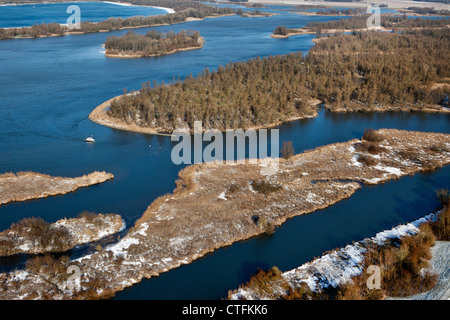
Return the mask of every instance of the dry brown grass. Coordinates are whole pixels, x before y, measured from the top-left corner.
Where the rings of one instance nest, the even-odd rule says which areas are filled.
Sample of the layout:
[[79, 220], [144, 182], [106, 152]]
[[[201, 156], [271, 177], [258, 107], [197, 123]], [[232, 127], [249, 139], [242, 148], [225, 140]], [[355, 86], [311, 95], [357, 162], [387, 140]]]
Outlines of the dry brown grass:
[[[239, 287], [252, 297], [268, 297], [289, 300], [322, 300], [326, 299], [347, 300], [381, 300], [387, 297], [405, 297], [428, 291], [436, 285], [438, 279], [438, 275], [429, 270], [429, 261], [431, 257], [431, 248], [437, 239], [448, 241], [450, 216], [450, 211], [448, 207], [444, 207], [439, 213], [436, 220], [431, 220], [420, 225], [418, 233], [386, 241], [383, 245], [375, 242], [364, 242], [365, 252], [362, 266], [366, 267], [373, 265], [380, 267], [381, 271], [381, 289], [369, 289], [367, 285], [369, 274], [364, 271], [347, 282], [340, 285], [336, 288], [329, 287], [319, 291], [311, 291], [305, 282], [289, 282], [275, 266], [267, 272], [260, 271], [247, 282]], [[229, 291], [228, 298], [245, 298], [245, 296], [235, 295], [239, 290]], [[448, 191], [439, 191], [443, 198], [448, 199]], [[332, 253], [337, 250], [333, 250], [327, 253]], [[440, 238], [444, 235], [444, 239]]]
[[64, 194], [75, 191], [80, 188], [102, 183], [114, 177], [112, 174], [104, 172], [94, 172], [90, 174], [75, 178], [53, 177], [45, 174], [30, 172], [18, 172], [17, 174], [11, 173], [7, 173], [0, 175], [0, 188], [2, 191], [0, 194], [0, 205], [15, 201], [24, 201], [34, 199], [44, 198], [50, 196]]
[[99, 240], [99, 234], [107, 230], [107, 233], [115, 233], [121, 228], [123, 223], [122, 219], [119, 215], [107, 214], [109, 215], [96, 214], [86, 211], [81, 213], [77, 218], [69, 219], [62, 219], [52, 224], [49, 223], [40, 218], [33, 217], [29, 218], [25, 218], [11, 225], [10, 228], [0, 233], [0, 256], [7, 256], [22, 253], [36, 254], [39, 253], [62, 252], [67, 251], [78, 244], [86, 243], [86, 237], [92, 241]]
[[[355, 143], [363, 143], [359, 139], [322, 147], [293, 156], [289, 160], [280, 159], [278, 172], [271, 176], [263, 176], [259, 164], [234, 164], [212, 163], [190, 166], [181, 171], [173, 193], [159, 197], [148, 208], [142, 217], [118, 244], [130, 242], [121, 250], [125, 261], [118, 263], [118, 259], [106, 248], [83, 260], [83, 272], [90, 274], [100, 274], [107, 280], [103, 285], [104, 290], [118, 291], [146, 277], [151, 277], [190, 262], [221, 247], [267, 232], [267, 226], [279, 226], [290, 218], [322, 209], [349, 197], [361, 186], [360, 182], [379, 183], [424, 170], [420, 164], [407, 163], [398, 158], [396, 151], [408, 147], [421, 150], [438, 143], [450, 144], [450, 135], [392, 130], [383, 130], [381, 133], [385, 140], [379, 145], [387, 150], [379, 154], [379, 168], [356, 165], [354, 158], [360, 151], [353, 150]], [[442, 151], [434, 154], [420, 153], [421, 160], [437, 160], [440, 167], [450, 162], [450, 155]], [[276, 188], [271, 192], [258, 192], [251, 183], [261, 181], [270, 189]], [[383, 166], [400, 171], [401, 175], [382, 170]], [[254, 216], [259, 217], [259, 223], [255, 223]]]

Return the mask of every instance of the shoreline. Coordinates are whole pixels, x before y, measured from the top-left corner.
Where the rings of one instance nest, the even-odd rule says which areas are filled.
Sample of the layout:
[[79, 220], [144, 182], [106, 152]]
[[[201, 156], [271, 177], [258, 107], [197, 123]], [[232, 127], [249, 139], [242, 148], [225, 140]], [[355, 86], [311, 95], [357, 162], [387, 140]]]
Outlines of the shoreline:
[[[353, 195], [364, 184], [375, 185], [427, 170], [431, 163], [434, 170], [450, 164], [450, 138], [448, 134], [383, 129], [378, 131], [384, 139], [379, 146], [383, 151], [377, 155], [378, 165], [364, 166], [357, 160], [359, 155], [368, 153], [359, 147], [364, 142], [358, 139], [327, 145], [292, 156], [289, 160], [280, 159], [279, 171], [268, 180], [261, 173], [262, 160], [259, 164], [239, 164], [211, 163], [191, 165], [180, 171], [176, 189], [171, 193], [155, 199], [127, 234], [116, 243], [108, 246], [93, 254], [85, 256], [71, 262], [84, 271], [81, 280], [83, 288], [90, 288], [91, 281], [100, 285], [92, 298], [111, 298], [115, 293], [140, 282], [196, 260], [215, 250], [268, 232], [291, 218], [326, 208]], [[0, 292], [0, 299], [41, 299], [43, 295], [55, 289], [43, 282], [39, 276], [24, 269], [14, 272], [0, 274], [0, 280], [8, 286], [18, 278], [22, 279], [19, 287], [13, 291]], [[77, 299], [86, 298], [86, 291], [70, 292], [65, 291], [50, 296], [55, 299]], [[255, 182], [260, 180], [281, 186], [267, 193], [256, 188]], [[399, 158], [398, 152], [408, 149], [416, 161]], [[437, 151], [430, 153], [421, 152], [432, 148]], [[36, 293], [36, 285], [41, 289]], [[446, 147], [435, 149], [440, 145]]]
[[[91, 32], [75, 31], [67, 31], [62, 34], [41, 35], [36, 38], [40, 38], [38, 39], [44, 38], [61, 37], [69, 35], [80, 35], [96, 33], [101, 33], [117, 31], [124, 30], [144, 28], [152, 27], [167, 26], [171, 25], [187, 23], [193, 21], [201, 21], [210, 18], [216, 18], [237, 15], [235, 13], [231, 14], [222, 14], [210, 16], [206, 16], [203, 18], [186, 18], [186, 20], [169, 24], [169, 23], [154, 24], [137, 26], [131, 26], [121, 27], [117, 29], [111, 30], [100, 30]], [[0, 39], [0, 41], [5, 40], [29, 39], [35, 39], [34, 37], [28, 36], [17, 36], [13, 38], [8, 38]], [[33, 26], [29, 26], [27, 27], [20, 27], [4, 28], [0, 28], [1, 29], [19, 29], [23, 28], [27, 29]]]
[[154, 6], [140, 5], [135, 5], [131, 3], [117, 1], [119, 2], [107, 1], [79, 1], [76, 0], [72, 1], [55, 1], [33, 2], [28, 3], [10, 4], [0, 4], [0, 6], [20, 6], [31, 5], [52, 4], [57, 4], [78, 3], [93, 3], [95, 2], [111, 4], [122, 6], [139, 7], [147, 7], [164, 10], [169, 14], [171, 13], [175, 13], [175, 11], [171, 8]]
[[55, 177], [44, 174], [32, 172], [7, 173], [0, 175], [0, 189], [2, 192], [0, 195], [0, 206], [12, 202], [19, 202], [37, 199], [46, 198], [50, 196], [62, 195], [73, 192], [80, 188], [87, 187], [103, 183], [114, 178], [114, 174], [96, 171], [92, 173], [78, 177], [73, 178], [59, 177]]
[[[131, 123], [108, 116], [106, 112], [112, 102], [117, 99], [119, 99], [124, 95], [118, 95], [104, 102], [98, 106], [89, 114], [88, 119], [97, 124], [114, 129], [144, 134], [167, 136], [171, 136], [172, 132], [165, 129], [159, 128], [159, 129], [147, 127], [142, 127], [133, 122]], [[266, 125], [254, 126], [244, 129], [246, 130], [252, 130], [267, 129], [275, 127], [287, 122], [297, 121], [297, 120], [314, 118], [319, 115], [316, 109], [313, 115], [297, 116], [290, 117], [283, 120], [267, 124]], [[309, 105], [314, 106], [321, 104], [321, 101], [317, 100], [311, 100]], [[222, 132], [226, 132], [226, 130], [219, 130]], [[204, 127], [202, 130], [206, 130]]]
[[[92, 214], [69, 219], [64, 218], [48, 225], [48, 229], [40, 235], [41, 241], [36, 241], [36, 235], [29, 232], [35, 224], [41, 225], [46, 223], [42, 220], [33, 220], [33, 218], [26, 218], [13, 225], [8, 229], [0, 232], [0, 240], [3, 244], [0, 248], [0, 257], [5, 257], [20, 254], [44, 254], [65, 252], [72, 249], [77, 246], [86, 244], [98, 241], [113, 235], [125, 229], [126, 225], [121, 216], [116, 214]], [[55, 242], [44, 239], [49, 233], [58, 234], [67, 234], [67, 238], [58, 237]]]
[[[435, 2], [409, 1], [405, 0], [392, 0], [388, 2], [388, 9], [406, 9], [411, 6], [420, 7], [429, 7], [437, 9], [450, 9], [450, 4], [441, 3]], [[249, 0], [248, 4], [258, 4], [275, 5], [298, 6], [306, 5], [307, 6], [311, 6], [311, 2], [304, 0]], [[342, 2], [324, 1], [316, 4], [319, 6], [331, 7], [360, 8], [367, 8], [367, 2]], [[386, 0], [372, 0], [370, 2], [376, 5], [381, 5], [386, 4]]]
[[[323, 253], [321, 256], [292, 269], [285, 271], [280, 274], [284, 286], [288, 286], [291, 292], [298, 288], [301, 288], [303, 284], [307, 286], [311, 292], [316, 293], [331, 287], [337, 288], [350, 282], [356, 277], [361, 275], [365, 270], [364, 259], [367, 253], [367, 247], [374, 246], [381, 247], [385, 245], [389, 245], [390, 240], [398, 240], [410, 236], [414, 236], [420, 233], [420, 226], [434, 220], [442, 209], [437, 212], [432, 213], [408, 223], [398, 225], [395, 227], [377, 233], [375, 236], [361, 240], [333, 250], [329, 253]], [[230, 290], [228, 298], [231, 300], [269, 300], [280, 299], [283, 294], [287, 291], [286, 288], [281, 289], [280, 284], [276, 281], [273, 282], [269, 280], [265, 285], [269, 290], [258, 292], [258, 287], [254, 288], [250, 283], [241, 284], [238, 289]], [[427, 296], [430, 291], [439, 291], [437, 295], [445, 296], [445, 293], [448, 291], [449, 285], [445, 283], [445, 279], [440, 279], [440, 283], [437, 283], [431, 290], [416, 294], [415, 296]], [[436, 241], [433, 247], [437, 246], [441, 247], [444, 243], [448, 247], [450, 242], [440, 241]], [[401, 299], [407, 299], [414, 296], [401, 297], [403, 298], [387, 296], [386, 299], [390, 300]], [[436, 258], [434, 254], [430, 260], [431, 264]], [[440, 290], [434, 290], [439, 286], [444, 287]], [[440, 275], [446, 275], [441, 270]]]
[[108, 50], [105, 50], [105, 56], [109, 58], [129, 59], [138, 58], [146, 58], [162, 56], [173, 54], [179, 52], [201, 49], [202, 49], [205, 41], [203, 37], [199, 37], [199, 41], [200, 45], [195, 47], [190, 47], [175, 49], [171, 51], [165, 52], [167, 53], [155, 54], [147, 55], [143, 53], [134, 52], [130, 53], [126, 53], [124, 54], [120, 53], [116, 54], [108, 53]]

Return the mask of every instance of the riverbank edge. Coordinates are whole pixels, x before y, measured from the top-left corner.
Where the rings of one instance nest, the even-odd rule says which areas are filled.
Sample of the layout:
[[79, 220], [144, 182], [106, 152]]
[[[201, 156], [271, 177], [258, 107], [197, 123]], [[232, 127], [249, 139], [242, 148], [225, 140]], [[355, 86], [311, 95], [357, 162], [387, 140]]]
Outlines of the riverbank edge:
[[[62, 195], [70, 193], [82, 188], [91, 186], [103, 183], [109, 180], [114, 179], [114, 175], [110, 173], [96, 171], [89, 174], [84, 175], [80, 177], [71, 178], [61, 177], [56, 177], [44, 174], [33, 172], [20, 172], [16, 174], [7, 173], [0, 175], [0, 179], [8, 179], [13, 178], [12, 175], [17, 179], [26, 178], [30, 176], [35, 177], [42, 177], [48, 179], [53, 182], [55, 180], [69, 180], [74, 183], [74, 185], [68, 190], [35, 190], [35, 193], [31, 194], [32, 193], [19, 196], [17, 195], [6, 197], [6, 199], [0, 199], [0, 206], [8, 203], [15, 202], [21, 202], [31, 200], [46, 198], [51, 196]], [[78, 184], [75, 183], [79, 180], [82, 181]], [[84, 183], [83, 180], [87, 180]]]
[[[171, 265], [157, 271], [147, 271], [139, 275], [139, 279], [128, 280], [131, 282], [123, 283], [113, 289], [114, 293], [122, 291], [139, 283], [144, 279], [148, 279], [159, 276], [164, 273], [182, 266], [187, 265], [219, 249], [230, 246], [235, 243], [247, 240], [266, 233], [266, 230], [260, 230], [241, 234], [237, 237], [225, 243], [213, 243], [208, 247], [203, 249], [195, 254], [173, 262]], [[155, 199], [136, 222], [130, 233], [125, 237], [132, 237], [134, 233], [141, 233], [140, 229], [146, 229], [146, 224], [151, 222], [154, 214], [152, 212], [156, 210], [170, 200], [177, 198], [182, 198], [195, 192], [198, 188], [197, 183], [194, 183], [191, 188], [185, 188], [181, 184], [177, 186], [173, 192]], [[349, 198], [358, 190], [362, 187], [361, 181], [352, 181], [353, 185], [351, 189], [348, 193], [323, 205], [316, 205], [313, 210], [298, 210], [294, 213], [280, 217], [274, 222], [274, 226], [280, 226], [290, 219], [302, 215], [313, 213], [327, 208], [339, 202]], [[358, 139], [353, 139], [348, 141], [329, 144], [324, 146], [320, 146], [312, 150], [308, 150], [294, 156], [299, 158], [303, 157], [307, 154], [314, 152], [322, 153], [326, 150], [334, 149], [336, 146], [352, 144], [359, 141]], [[208, 163], [204, 164], [194, 164], [179, 172], [179, 178], [184, 181], [190, 180], [194, 180], [194, 174], [198, 168], [202, 168], [202, 166], [214, 166], [215, 164]], [[417, 168], [408, 173], [404, 173], [400, 176], [395, 177], [387, 176], [375, 182], [364, 181], [364, 184], [375, 185], [382, 184], [388, 181], [407, 176], [411, 176], [420, 172], [423, 172], [423, 168]], [[438, 168], [442, 168], [450, 163], [450, 159], [446, 159]], [[402, 130], [393, 130], [399, 132], [409, 132]], [[84, 259], [80, 257], [80, 262]]]
[[[364, 271], [364, 258], [367, 252], [365, 248], [370, 245], [376, 245], [380, 248], [387, 245], [390, 240], [400, 240], [408, 236], [413, 236], [419, 233], [419, 227], [434, 220], [445, 208], [442, 209], [428, 214], [423, 217], [405, 224], [400, 224], [392, 228], [379, 232], [374, 236], [349, 244], [345, 247], [337, 248], [299, 266], [281, 273], [281, 276], [292, 289], [300, 287], [300, 283], [306, 284], [313, 293], [328, 286], [335, 287], [351, 282], [354, 277], [361, 275]], [[270, 295], [263, 297], [254, 294], [247, 284], [242, 284], [236, 289], [230, 290], [228, 294], [228, 300], [235, 300], [274, 299]], [[440, 293], [445, 296], [448, 291], [449, 286], [442, 277], [446, 273], [445, 272], [437, 272], [439, 279], [432, 289], [412, 296], [400, 297], [384, 297], [388, 300], [404, 300], [427, 295], [431, 291], [435, 290], [436, 287], [442, 287]], [[435, 248], [449, 245], [450, 241], [436, 241], [432, 248]], [[433, 265], [435, 257], [434, 253], [429, 261], [429, 267], [425, 270], [435, 272]], [[267, 283], [267, 288], [272, 286], [274, 297], [278, 297], [278, 289], [275, 284]], [[318, 270], [318, 274], [311, 274], [308, 269]], [[342, 273], [340, 279], [336, 279], [336, 275]]]
[[[131, 244], [141, 244], [133, 249], [146, 250], [145, 243], [140, 243], [146, 239], [148, 230], [156, 218], [153, 212], [166, 203], [168, 199], [183, 199], [190, 196], [200, 187], [194, 178], [200, 174], [215, 174], [206, 172], [208, 168], [217, 168], [218, 164], [194, 164], [180, 171], [179, 178], [187, 184], [178, 183], [176, 188], [171, 194], [155, 199], [149, 206], [142, 216], [122, 239], [117, 243], [96, 254], [80, 258], [75, 261], [86, 273], [89, 278], [101, 270], [107, 270], [115, 265], [114, 258], [105, 258], [111, 253], [116, 252], [120, 257], [127, 256], [127, 251]], [[259, 227], [252, 227], [251, 229], [231, 237], [228, 241], [218, 242], [209, 242], [207, 246], [199, 249], [195, 253], [183, 256], [170, 261], [166, 259], [146, 262], [143, 254], [139, 253], [127, 261], [127, 265], [133, 266], [136, 258], [143, 263], [137, 270], [129, 269], [123, 271], [114, 269], [115, 281], [105, 281], [103, 285], [99, 290], [97, 298], [107, 298], [114, 294], [138, 283], [144, 278], [148, 279], [183, 265], [188, 264], [220, 248], [228, 246], [236, 242], [245, 240], [262, 234], [267, 231]], [[361, 187], [361, 183], [355, 178], [348, 178], [353, 182], [346, 182], [348, 188], [344, 193], [334, 195], [334, 199], [322, 204], [315, 203], [313, 207], [304, 209], [298, 208], [273, 220], [274, 225], [280, 225], [289, 219], [299, 215], [311, 213], [328, 207], [352, 195]], [[330, 144], [293, 156], [289, 165], [295, 164], [291, 161], [301, 160], [305, 157], [316, 156], [322, 157], [327, 152], [339, 147], [345, 150], [360, 140], [354, 139], [349, 141]], [[389, 132], [395, 140], [402, 145], [407, 142], [399, 141], [397, 135], [401, 137], [412, 137], [411, 134], [422, 136], [433, 135], [439, 140], [450, 135], [389, 129], [382, 129], [382, 134]], [[31, 286], [39, 284], [38, 278], [23, 269], [10, 274], [0, 274], [0, 278], [5, 276], [13, 281], [18, 278], [26, 280]], [[409, 167], [400, 175], [386, 175], [371, 184], [380, 184], [390, 180], [417, 173], [425, 169], [420, 166]], [[22, 294], [19, 292], [10, 292], [1, 296], [5, 299], [14, 299], [15, 295]], [[443, 158], [435, 168], [440, 168], [450, 163], [450, 158]], [[72, 294], [68, 296], [54, 296], [53, 299], [70, 298], [81, 298]], [[145, 262], [154, 265], [154, 261], [160, 266], [155, 269], [146, 267]], [[31, 293], [26, 285], [21, 291]], [[124, 272], [130, 272], [134, 275], [125, 277]], [[424, 140], [428, 144], [428, 139]], [[415, 138], [414, 141], [420, 141]]]
[[[193, 21], [200, 21], [211, 18], [216, 18], [236, 15], [236, 12], [231, 14], [223, 14], [208, 16], [201, 18], [194, 18], [188, 17], [183, 21], [171, 23], [154, 24], [137, 26], [130, 26], [122, 27], [112, 30], [100, 30], [91, 32], [75, 31], [67, 31], [62, 34], [41, 35], [37, 37], [38, 39], [58, 37], [62, 37], [70, 35], [80, 35], [96, 33], [101, 33], [117, 31], [143, 28], [154, 27], [167, 26], [186, 23]], [[176, 13], [175, 9], [163, 7], [148, 6], [142, 5], [144, 7], [149, 7], [153, 8], [166, 10], [167, 14], [172, 14]], [[16, 36], [18, 37], [0, 39], [1, 40], [7, 40], [30, 39], [34, 39], [34, 37], [26, 37]], [[27, 29], [33, 26], [26, 26], [28, 27], [23, 27], [11, 28], [14, 29]], [[124, 5], [127, 3], [121, 2], [110, 2], [120, 5]], [[47, 2], [50, 3], [67, 3], [65, 2]], [[1, 29], [11, 29], [9, 28], [0, 28]], [[37, 4], [43, 4], [42, 2]], [[82, 2], [81, 0], [77, 2]]]
[[176, 49], [165, 53], [159, 54], [154, 54], [148, 55], [137, 53], [132, 53], [120, 54], [122, 53], [116, 54], [108, 53], [108, 50], [105, 50], [105, 56], [109, 58], [129, 59], [138, 58], [146, 58], [162, 56], [173, 54], [179, 52], [194, 50], [200, 49], [203, 48], [204, 43], [205, 41], [203, 37], [199, 37], [199, 46], [182, 48]]
[[[104, 102], [98, 106], [89, 114], [88, 118], [93, 122], [100, 125], [114, 129], [144, 134], [167, 136], [171, 136], [172, 132], [166, 130], [162, 128], [158, 129], [147, 127], [141, 127], [134, 123], [130, 123], [108, 116], [106, 112], [112, 102], [122, 97], [124, 95], [118, 95]], [[290, 117], [281, 121], [259, 126], [254, 126], [244, 129], [247, 130], [255, 130], [272, 128], [280, 125], [286, 122], [290, 122], [298, 120], [314, 118], [318, 116], [317, 110], [315, 110], [314, 114], [309, 116], [300, 116]], [[318, 100], [312, 100], [310, 102], [312, 106], [316, 106], [322, 103]], [[226, 132], [226, 130], [221, 130], [221, 132]]]
[[[37, 247], [34, 243], [34, 247], [30, 247], [31, 243], [30, 239], [23, 238], [24, 244], [19, 245], [17, 244], [18, 238], [22, 238], [16, 232], [9, 229], [0, 232], [0, 237], [1, 241], [8, 240], [16, 242], [12, 251], [6, 253], [4, 252], [0, 253], [0, 257], [7, 257], [19, 254], [29, 254], [33, 255], [38, 254], [44, 254], [65, 252], [71, 250], [77, 246], [92, 243], [103, 239], [109, 237], [122, 231], [126, 228], [126, 223], [120, 215], [116, 214], [99, 214], [92, 218], [78, 217], [68, 219], [64, 218], [50, 224], [49, 228], [52, 229], [66, 228], [68, 231], [71, 239], [76, 239], [59, 251], [52, 248]], [[99, 218], [102, 223], [108, 223], [112, 227], [109, 229], [96, 229], [94, 235], [92, 228], [88, 228], [88, 225]], [[82, 230], [74, 230], [73, 225], [75, 225]]]

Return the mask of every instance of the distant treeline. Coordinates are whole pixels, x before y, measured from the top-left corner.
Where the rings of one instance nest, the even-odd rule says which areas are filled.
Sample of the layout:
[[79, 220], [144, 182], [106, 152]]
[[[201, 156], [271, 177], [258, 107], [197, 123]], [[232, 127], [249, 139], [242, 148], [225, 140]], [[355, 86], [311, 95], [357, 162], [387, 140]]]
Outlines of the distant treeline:
[[317, 11], [317, 14], [320, 15], [353, 15], [361, 13], [366, 13], [366, 9], [358, 8], [344, 8], [340, 9], [336, 8], [328, 8], [326, 9], [322, 9]]
[[398, 33], [364, 32], [327, 38], [314, 45], [307, 56], [297, 53], [287, 55], [253, 59], [246, 62], [232, 63], [211, 72], [207, 68], [196, 78], [189, 76], [183, 81], [177, 80], [169, 85], [153, 83], [153, 89], [149, 83], [144, 84], [139, 94], [125, 95], [111, 104], [109, 112], [110, 116], [146, 127], [170, 131], [186, 125], [192, 129], [194, 120], [202, 120], [204, 128], [216, 128], [222, 130], [232, 128], [247, 128], [266, 125], [298, 116], [315, 114], [310, 104], [311, 99], [319, 99], [331, 109], [338, 107], [347, 107], [353, 110], [370, 110], [379, 106], [395, 106], [406, 109], [413, 107], [417, 109], [443, 103], [448, 95], [445, 87], [431, 85], [447, 81], [450, 74], [450, 29], [431, 30], [411, 30]]
[[420, 14], [426, 14], [437, 15], [450, 16], [450, 10], [440, 9], [437, 10], [437, 9], [427, 7], [421, 8], [423, 7], [409, 7], [408, 10], [410, 10], [415, 13]]
[[[390, 28], [433, 28], [437, 27], [439, 28], [446, 27], [449, 22], [447, 18], [437, 19], [409, 18], [404, 15], [400, 16], [381, 16], [381, 27]], [[347, 19], [343, 19], [321, 22], [312, 22], [308, 23], [305, 29], [317, 29], [317, 32], [328, 29], [361, 29], [367, 27], [367, 16], [354, 16]]]
[[[110, 31], [128, 28], [168, 24], [173, 24], [183, 22], [188, 18], [203, 18], [207, 16], [211, 16], [229, 14], [234, 14], [235, 10], [227, 7], [219, 8], [202, 4], [197, 2], [185, 0], [130, 0], [127, 2], [138, 5], [173, 7], [176, 13], [170, 14], [144, 17], [142, 16], [137, 16], [125, 19], [121, 18], [111, 18], [97, 23], [91, 22], [81, 22], [81, 28], [73, 31], [85, 33], [91, 33], [103, 31]], [[0, 29], [0, 39], [9, 39], [19, 37], [29, 37], [36, 38], [44, 36], [58, 35], [62, 35], [71, 31], [68, 27], [53, 23], [47, 24], [37, 24], [31, 27], [4, 29]]]
[[450, 4], [450, 0], [415, 0], [413, 1], [424, 2], [434, 2], [441, 3]]
[[114, 36], [107, 38], [105, 44], [106, 54], [117, 54], [121, 53], [136, 54], [147, 56], [160, 55], [186, 48], [201, 47], [200, 36], [198, 32], [190, 30], [186, 31], [180, 31], [177, 35], [173, 31], [165, 32], [159, 32], [155, 30], [150, 30], [145, 35], [139, 34], [135, 34], [134, 31], [130, 31], [126, 34], [120, 37]]
[[275, 35], [279, 35], [286, 36], [290, 33], [296, 32], [299, 30], [295, 29], [290, 29], [285, 26], [277, 26], [274, 32]]

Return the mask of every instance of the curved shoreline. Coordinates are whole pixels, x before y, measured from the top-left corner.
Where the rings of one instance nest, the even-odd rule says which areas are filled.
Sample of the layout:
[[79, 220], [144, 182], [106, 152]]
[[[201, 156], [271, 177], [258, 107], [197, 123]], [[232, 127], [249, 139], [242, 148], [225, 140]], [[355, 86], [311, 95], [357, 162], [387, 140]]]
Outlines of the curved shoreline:
[[[312, 292], [316, 293], [329, 288], [337, 288], [352, 281], [356, 277], [364, 273], [368, 266], [363, 264], [367, 251], [367, 247], [374, 246], [378, 248], [391, 245], [389, 241], [402, 239], [406, 237], [415, 236], [420, 233], [420, 226], [434, 220], [440, 211], [437, 211], [415, 220], [377, 233], [375, 236], [358, 241], [332, 251], [292, 269], [282, 272], [279, 281], [266, 280], [265, 287], [270, 290], [258, 291], [258, 284], [244, 283], [236, 289], [229, 292], [228, 299], [233, 300], [280, 300], [287, 290], [284, 286], [288, 286], [292, 290], [299, 288], [303, 285], [307, 285]], [[430, 260], [430, 264], [439, 263], [439, 269], [440, 278], [438, 282], [431, 290], [414, 295], [401, 298], [397, 297], [385, 296], [386, 300], [414, 300], [418, 298], [424, 300], [438, 300], [449, 296], [450, 283], [446, 282], [449, 273], [445, 266], [434, 253], [438, 250], [441, 260], [450, 247], [450, 241], [436, 241], [431, 250], [434, 251]]]
[[[235, 12], [230, 14], [219, 14], [210, 16], [206, 16], [202, 18], [196, 18], [188, 17], [183, 21], [171, 23], [154, 24], [134, 26], [126, 26], [115, 29], [109, 30], [85, 31], [70, 30], [60, 34], [40, 35], [36, 37], [26, 36], [18, 36], [11, 38], [1, 38], [0, 40], [28, 39], [41, 38], [45, 38], [60, 37], [70, 35], [78, 35], [96, 33], [117, 31], [118, 30], [123, 30], [145, 28], [171, 25], [185, 23], [192, 21], [197, 21], [203, 20], [209, 18], [215, 18], [227, 16], [232, 16], [237, 14]], [[172, 14], [176, 14], [176, 11], [172, 8], [160, 7], [154, 6], [138, 5], [134, 5], [129, 3], [123, 2], [109, 2], [112, 4], [127, 6], [148, 7], [166, 10], [167, 13], [162, 15]], [[31, 26], [27, 26], [25, 27], [20, 27], [0, 28], [1, 29], [28, 29], [33, 27]], [[50, 3], [67, 3], [65, 2], [47, 2]], [[145, 16], [148, 17], [155, 17], [160, 15], [153, 15], [151, 16]], [[27, 3], [20, 5], [29, 5]], [[39, 4], [44, 4], [42, 3], [36, 3]]]
[[[104, 102], [98, 106], [89, 114], [88, 118], [93, 122], [100, 125], [114, 129], [138, 133], [165, 136], [171, 136], [172, 132], [162, 128], [158, 129], [147, 127], [142, 127], [133, 122], [131, 123], [108, 116], [106, 112], [112, 102], [117, 99], [119, 99], [124, 95], [118, 95]], [[284, 123], [304, 119], [314, 118], [318, 116], [317, 109], [313, 115], [299, 116], [295, 116], [287, 118], [282, 121], [279, 121], [265, 125], [254, 126], [244, 129], [247, 130], [252, 130], [267, 129], [275, 127]], [[316, 106], [322, 103], [318, 100], [311, 100], [310, 103], [312, 106]], [[220, 131], [224, 132], [227, 130], [222, 130]]]
[[105, 50], [105, 56], [109, 58], [131, 59], [136, 58], [146, 58], [162, 56], [173, 54], [179, 52], [194, 50], [198, 49], [202, 49], [205, 41], [203, 37], [198, 37], [198, 41], [200, 45], [199, 46], [174, 49], [174, 50], [159, 54], [153, 54], [147, 55], [143, 53], [134, 52], [122, 54], [122, 52], [121, 52], [117, 54], [108, 53], [109, 50]]
[[32, 172], [7, 173], [0, 175], [0, 205], [6, 204], [12, 202], [17, 202], [43, 198], [51, 196], [62, 195], [75, 191], [80, 188], [100, 184], [115, 177], [112, 173], [96, 172], [74, 178], [55, 177], [43, 174]]
[[[217, 249], [270, 231], [270, 226], [278, 226], [293, 217], [325, 208], [351, 196], [360, 188], [362, 183], [374, 185], [426, 170], [430, 162], [436, 169], [450, 164], [450, 135], [390, 129], [383, 129], [378, 131], [385, 139], [379, 144], [383, 151], [378, 156], [379, 163], [375, 166], [365, 166], [357, 161], [359, 155], [369, 153], [358, 146], [364, 142], [357, 139], [316, 148], [294, 156], [288, 160], [281, 160], [278, 173], [267, 181], [282, 187], [267, 193], [252, 188], [252, 182], [266, 180], [261, 173], [262, 160], [259, 164], [240, 164], [212, 163], [191, 165], [180, 171], [177, 186], [173, 193], [155, 199], [141, 217], [122, 239], [98, 252], [69, 262], [78, 266], [83, 273], [81, 278], [82, 288], [89, 288], [95, 284], [95, 295], [89, 291], [56, 291], [37, 274], [24, 270], [0, 274], [0, 281], [8, 287], [20, 277], [20, 285], [13, 291], [0, 291], [0, 299], [42, 299], [43, 295], [57, 299], [80, 299], [88, 297], [95, 298], [109, 298], [115, 293], [140, 282], [143, 278], [150, 278], [193, 261]], [[418, 155], [420, 163], [399, 158], [398, 152], [409, 149], [414, 157]], [[434, 153], [421, 152], [433, 148]], [[36, 293], [36, 285], [40, 288]], [[434, 148], [440, 145], [444, 148]]]
[[[125, 229], [126, 225], [121, 216], [116, 214], [93, 214], [69, 219], [64, 218], [48, 225], [48, 230], [39, 235], [29, 233], [33, 225], [45, 221], [41, 220], [24, 219], [16, 225], [11, 226], [10, 229], [0, 232], [0, 240], [2, 244], [0, 247], [0, 257], [4, 257], [19, 254], [41, 254], [65, 252], [72, 249], [77, 246], [97, 241], [113, 235]], [[55, 243], [42, 238], [48, 236], [48, 233], [67, 235], [67, 238], [57, 238]]]

